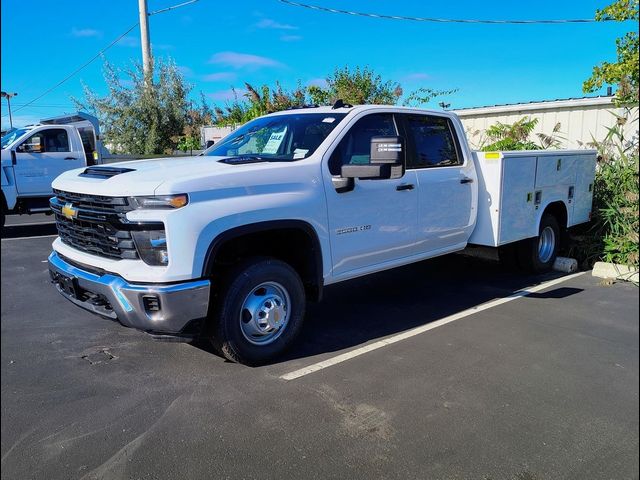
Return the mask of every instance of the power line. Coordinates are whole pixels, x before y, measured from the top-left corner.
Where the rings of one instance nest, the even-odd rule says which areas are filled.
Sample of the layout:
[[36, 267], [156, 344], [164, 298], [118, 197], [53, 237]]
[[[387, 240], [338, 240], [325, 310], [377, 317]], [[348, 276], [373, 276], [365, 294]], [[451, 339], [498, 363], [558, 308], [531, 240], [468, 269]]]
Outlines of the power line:
[[56, 84], [48, 89], [44, 92], [15, 110], [14, 113], [19, 111], [32, 104], [52, 91], [67, 81], [94, 61], [124, 37], [131, 31], [138, 26], [137, 22], [128, 29], [100, 51], [89, 60], [76, 69]]
[[292, 6], [300, 7], [318, 11], [364, 17], [394, 20], [405, 20], [422, 22], [443, 23], [482, 24], [558, 24], [581, 23], [593, 23], [598, 21], [594, 19], [565, 19], [521, 20], [490, 20], [468, 19], [450, 19], [423, 17], [419, 17], [396, 15], [391, 15], [353, 11], [344, 10], [295, 2], [290, 0], [278, 0], [282, 3]]

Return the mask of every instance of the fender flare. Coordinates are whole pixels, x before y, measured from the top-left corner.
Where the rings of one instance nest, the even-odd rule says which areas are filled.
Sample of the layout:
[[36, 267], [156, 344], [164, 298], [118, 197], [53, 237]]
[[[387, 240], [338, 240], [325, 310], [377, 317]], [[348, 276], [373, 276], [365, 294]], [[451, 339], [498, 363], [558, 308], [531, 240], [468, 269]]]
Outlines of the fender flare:
[[318, 290], [318, 296], [320, 296], [324, 284], [323, 269], [323, 262], [321, 245], [317, 233], [311, 224], [303, 220], [272, 220], [268, 221], [260, 222], [235, 227], [225, 231], [217, 235], [210, 244], [205, 255], [202, 270], [202, 277], [205, 278], [211, 275], [213, 269], [214, 261], [221, 247], [229, 241], [244, 235], [286, 229], [293, 229], [302, 231], [309, 237], [312, 247], [311, 255], [312, 254], [315, 267], [315, 274], [314, 283]]

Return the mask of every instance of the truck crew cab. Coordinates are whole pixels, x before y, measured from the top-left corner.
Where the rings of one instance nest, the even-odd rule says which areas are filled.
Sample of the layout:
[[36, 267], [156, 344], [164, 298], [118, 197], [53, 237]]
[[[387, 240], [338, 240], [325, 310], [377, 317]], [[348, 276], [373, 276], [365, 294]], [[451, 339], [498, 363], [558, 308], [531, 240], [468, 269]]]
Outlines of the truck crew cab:
[[324, 286], [417, 261], [462, 250], [470, 244], [498, 247], [514, 245], [523, 266], [539, 272], [552, 267], [564, 229], [589, 220], [596, 156], [594, 151], [539, 151], [474, 153], [469, 148], [460, 121], [453, 113], [386, 106], [338, 105], [277, 112], [251, 121], [196, 157], [150, 160], [84, 168], [64, 173], [53, 182], [55, 196], [51, 201], [59, 232], [49, 259], [50, 277], [62, 295], [78, 306], [156, 336], [188, 339], [207, 336], [227, 359], [254, 365], [269, 361], [290, 346], [301, 329], [307, 300], [320, 300]]
[[51, 184], [54, 179], [65, 171], [81, 167], [100, 163], [100, 150], [99, 131], [97, 119], [85, 113], [79, 112], [75, 114], [41, 120], [39, 124], [10, 130], [2, 138], [1, 149], [1, 193], [0, 204], [2, 227], [7, 214], [50, 212], [49, 199], [53, 194]]

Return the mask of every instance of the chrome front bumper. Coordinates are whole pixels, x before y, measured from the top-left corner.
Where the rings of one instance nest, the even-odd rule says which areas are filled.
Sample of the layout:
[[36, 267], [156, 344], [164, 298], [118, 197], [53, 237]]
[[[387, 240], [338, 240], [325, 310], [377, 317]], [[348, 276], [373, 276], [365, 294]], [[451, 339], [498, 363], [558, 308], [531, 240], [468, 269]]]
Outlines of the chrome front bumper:
[[60, 293], [70, 301], [80, 307], [99, 315], [119, 321], [123, 325], [156, 334], [180, 334], [191, 321], [204, 319], [207, 315], [209, 301], [210, 281], [206, 280], [189, 281], [175, 284], [130, 284], [121, 277], [108, 273], [92, 273], [69, 263], [54, 251], [48, 258], [51, 279]]

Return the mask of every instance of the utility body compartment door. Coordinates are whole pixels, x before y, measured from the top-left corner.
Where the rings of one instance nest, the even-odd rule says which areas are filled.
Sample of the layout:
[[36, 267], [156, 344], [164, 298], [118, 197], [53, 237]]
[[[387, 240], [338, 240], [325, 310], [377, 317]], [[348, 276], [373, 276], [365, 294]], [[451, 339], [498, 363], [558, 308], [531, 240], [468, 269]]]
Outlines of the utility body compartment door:
[[530, 237], [537, 227], [535, 225], [536, 217], [534, 187], [536, 176], [536, 167], [537, 159], [534, 155], [515, 158], [505, 158], [502, 169], [500, 203], [493, 206], [499, 212], [499, 228], [498, 243], [502, 245]]
[[596, 155], [581, 155], [576, 158], [576, 175], [575, 188], [573, 202], [573, 214], [571, 219], [570, 226], [573, 225], [588, 222], [591, 218], [594, 182], [596, 163]]

